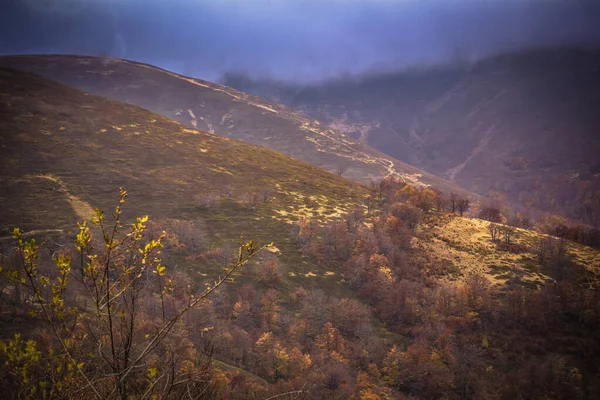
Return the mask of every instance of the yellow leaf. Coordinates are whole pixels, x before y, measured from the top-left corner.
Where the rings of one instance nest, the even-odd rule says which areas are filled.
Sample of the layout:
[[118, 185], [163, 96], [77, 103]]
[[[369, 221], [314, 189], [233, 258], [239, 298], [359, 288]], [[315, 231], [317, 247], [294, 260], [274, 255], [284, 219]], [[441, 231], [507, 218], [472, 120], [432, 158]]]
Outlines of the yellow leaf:
[[156, 377], [157, 371], [157, 369], [155, 368], [150, 368], [147, 373], [147, 375], [148, 379], [152, 379]]
[[487, 348], [489, 347], [489, 343], [487, 338], [485, 337], [483, 337], [482, 342], [482, 347]]

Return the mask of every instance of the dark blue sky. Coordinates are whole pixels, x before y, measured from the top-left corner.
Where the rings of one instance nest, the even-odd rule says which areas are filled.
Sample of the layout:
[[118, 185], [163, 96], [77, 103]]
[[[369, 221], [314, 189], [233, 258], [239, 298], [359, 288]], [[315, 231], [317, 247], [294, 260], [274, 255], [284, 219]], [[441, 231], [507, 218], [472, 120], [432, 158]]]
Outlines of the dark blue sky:
[[267, 77], [304, 82], [333, 78], [343, 74], [359, 74], [426, 66], [458, 60], [472, 60], [496, 53], [535, 47], [580, 44], [600, 46], [600, 0], [273, 0], [0, 0], [0, 53], [80, 53], [116, 56], [151, 63], [173, 70], [211, 80], [217, 80], [225, 72], [243, 72], [255, 77]]

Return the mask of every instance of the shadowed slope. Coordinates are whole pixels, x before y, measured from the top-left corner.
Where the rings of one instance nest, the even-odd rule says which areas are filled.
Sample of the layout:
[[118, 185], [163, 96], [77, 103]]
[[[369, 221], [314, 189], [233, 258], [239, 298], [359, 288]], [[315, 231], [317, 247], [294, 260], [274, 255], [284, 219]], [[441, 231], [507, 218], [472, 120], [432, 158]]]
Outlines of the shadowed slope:
[[441, 176], [479, 194], [499, 192], [527, 207], [558, 213], [592, 224], [600, 224], [600, 164], [597, 157], [600, 152], [600, 114], [597, 110], [600, 103], [600, 52], [574, 49], [532, 51], [495, 57], [470, 65], [368, 76], [361, 80], [344, 79], [313, 87], [288, 87], [272, 82], [255, 82], [240, 76], [230, 76], [226, 84], [251, 92], [278, 99], [288, 106], [302, 110], [325, 125], [331, 126], [405, 162]]

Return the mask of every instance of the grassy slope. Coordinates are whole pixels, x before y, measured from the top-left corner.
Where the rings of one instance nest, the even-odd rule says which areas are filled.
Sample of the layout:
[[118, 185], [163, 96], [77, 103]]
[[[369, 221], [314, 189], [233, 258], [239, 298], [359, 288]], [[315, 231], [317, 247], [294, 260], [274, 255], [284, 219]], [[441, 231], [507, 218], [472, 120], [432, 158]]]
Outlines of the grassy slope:
[[[289, 236], [289, 223], [303, 215], [324, 220], [337, 216], [367, 194], [364, 187], [310, 165], [268, 149], [192, 129], [143, 109], [88, 94], [27, 73], [0, 68], [0, 167], [0, 237], [7, 235], [11, 228], [18, 225], [24, 229], [72, 229], [74, 220], [88, 217], [93, 207], [110, 208], [115, 204], [118, 186], [124, 186], [130, 193], [128, 207], [130, 216], [148, 212], [153, 219], [165, 217], [203, 221], [213, 243], [222, 244], [237, 240], [242, 233], [262, 241], [275, 240], [289, 280], [308, 285], [321, 285], [330, 290], [342, 286], [337, 275], [318, 267], [299, 255]], [[415, 246], [429, 250], [421, 254], [429, 262], [449, 260], [466, 275], [474, 269], [493, 275], [514, 265], [532, 265], [533, 254], [527, 253], [516, 255], [498, 250], [489, 240], [486, 221], [455, 218], [425, 228], [426, 236], [415, 239]], [[224, 194], [228, 185], [233, 187], [234, 196], [270, 190], [274, 196], [266, 203], [259, 202], [255, 210], [250, 210], [229, 199], [209, 210], [201, 210], [194, 206], [194, 196], [209, 192]], [[570, 245], [576, 264], [593, 269], [599, 265], [598, 253], [584, 246]], [[529, 246], [538, 234], [519, 229], [516, 242]], [[530, 271], [524, 279], [535, 280], [546, 279], [540, 271]]]
[[[153, 218], [173, 218], [203, 222], [211, 242], [217, 245], [236, 242], [242, 234], [261, 242], [273, 240], [280, 251], [286, 285], [317, 286], [339, 295], [350, 295], [349, 289], [335, 276], [331, 276], [301, 256], [289, 237], [289, 221], [304, 213], [325, 221], [350, 207], [366, 193], [365, 188], [336, 175], [268, 149], [192, 129], [146, 110], [85, 93], [24, 72], [0, 69], [0, 184], [0, 236], [6, 236], [14, 225], [27, 230], [59, 228], [73, 231], [75, 220], [89, 217], [93, 206], [108, 210], [116, 204], [119, 186], [129, 191], [126, 217], [148, 214]], [[233, 188], [233, 197], [208, 210], [199, 210], [194, 203], [195, 196], [211, 192], [223, 195], [228, 185]], [[246, 193], [260, 192], [264, 190], [272, 192], [271, 199], [252, 210], [242, 206], [235, 199]]]
[[430, 184], [442, 190], [469, 194], [464, 189], [423, 171], [394, 159], [341, 133], [337, 132], [283, 106], [216, 84], [176, 74], [148, 65], [121, 60], [81, 56], [51, 55], [37, 56], [0, 56], [0, 64], [33, 72], [92, 93], [143, 107], [185, 124], [224, 136], [239, 139], [272, 148], [283, 153], [332, 171], [343, 170], [345, 176], [368, 184], [373, 179], [395, 173], [415, 184]]
[[[335, 297], [354, 297], [354, 293], [338, 273], [315, 264], [300, 254], [290, 236], [290, 222], [304, 215], [324, 221], [334, 218], [366, 195], [366, 188], [336, 175], [268, 149], [192, 129], [143, 109], [85, 93], [30, 74], [14, 70], [0, 69], [0, 240], [7, 240], [14, 226], [43, 233], [57, 228], [73, 234], [75, 221], [89, 218], [93, 206], [109, 210], [117, 202], [119, 185], [130, 192], [125, 209], [127, 217], [149, 214], [151, 219], [166, 218], [200, 221], [207, 232], [208, 240], [212, 246], [235, 245], [242, 234], [260, 243], [274, 240], [283, 278], [280, 291], [283, 303], [296, 287], [321, 289]], [[183, 265], [200, 281], [213, 278], [223, 271], [219, 265], [197, 261], [185, 261], [181, 255], [171, 255], [171, 262]], [[206, 211], [194, 206], [195, 195], [211, 192], [223, 195], [230, 186], [235, 194]], [[253, 211], [234, 200], [245, 192], [252, 192], [271, 191], [270, 201], [258, 203]], [[249, 266], [233, 285], [257, 284], [254, 266]], [[373, 324], [383, 337], [399, 344], [404, 339], [387, 331], [378, 320]], [[218, 361], [214, 364], [223, 369], [241, 371], [236, 367]]]
[[[517, 253], [510, 252], [491, 240], [488, 230], [490, 222], [477, 219], [464, 218], [448, 215], [420, 227], [421, 232], [413, 241], [414, 251], [425, 265], [441, 265], [449, 268], [450, 274], [442, 279], [446, 281], [463, 281], [473, 274], [484, 274], [495, 284], [502, 288], [512, 278], [526, 287], [536, 288], [543, 282], [552, 281], [551, 271], [538, 265], [537, 257], [531, 249], [535, 242], [546, 235], [523, 229], [517, 229], [512, 241], [522, 250]], [[567, 242], [567, 254], [574, 264], [576, 274], [573, 278], [581, 283], [597, 286], [600, 282], [600, 251], [575, 243]]]

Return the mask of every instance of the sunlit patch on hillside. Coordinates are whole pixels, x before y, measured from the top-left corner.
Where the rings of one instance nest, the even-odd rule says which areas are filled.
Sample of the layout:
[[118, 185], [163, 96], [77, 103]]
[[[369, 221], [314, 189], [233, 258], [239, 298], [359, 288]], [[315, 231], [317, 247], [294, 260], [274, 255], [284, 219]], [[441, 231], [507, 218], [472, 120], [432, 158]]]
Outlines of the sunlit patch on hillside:
[[257, 107], [268, 111], [273, 113], [277, 113], [277, 111], [272, 108], [271, 107], [260, 104], [256, 104], [252, 104]]
[[233, 176], [233, 174], [225, 168], [221, 166], [215, 165], [209, 167], [209, 169], [214, 172], [227, 174]]
[[[481, 274], [497, 285], [504, 285], [510, 280], [516, 280], [526, 286], [536, 287], [553, 279], [546, 270], [540, 267], [533, 249], [535, 242], [548, 236], [530, 230], [516, 229], [511, 242], [518, 251], [512, 252], [498, 247], [498, 243], [492, 241], [489, 231], [489, 222], [477, 219], [454, 217], [444, 217], [434, 224], [428, 224], [422, 228], [429, 233], [422, 237], [413, 237], [413, 246], [417, 249], [423, 250], [421, 254], [426, 255], [427, 262], [445, 266], [451, 272], [444, 280], [464, 282], [472, 275]], [[573, 261], [574, 267], [589, 274], [588, 280], [598, 281], [600, 269], [600, 254], [591, 248], [573, 243], [567, 243], [567, 252]]]
[[267, 250], [268, 251], [272, 253], [280, 254], [281, 253], [280, 249], [273, 245], [273, 246], [268, 247]]
[[298, 192], [279, 189], [278, 192], [291, 199], [291, 204], [281, 209], [275, 209], [272, 218], [287, 223], [296, 223], [300, 218], [315, 219], [323, 223], [340, 218], [351, 210], [355, 205], [349, 202], [340, 202], [323, 195], [311, 195], [307, 196]]

